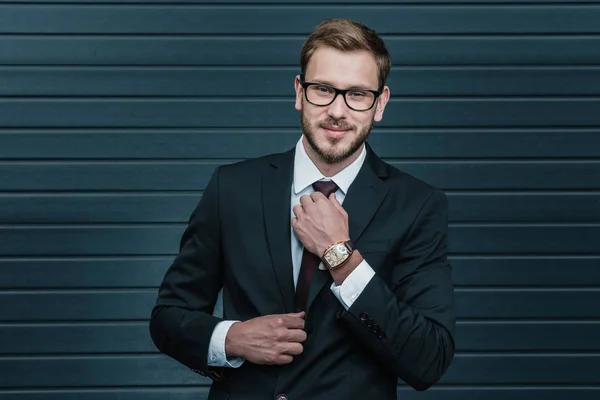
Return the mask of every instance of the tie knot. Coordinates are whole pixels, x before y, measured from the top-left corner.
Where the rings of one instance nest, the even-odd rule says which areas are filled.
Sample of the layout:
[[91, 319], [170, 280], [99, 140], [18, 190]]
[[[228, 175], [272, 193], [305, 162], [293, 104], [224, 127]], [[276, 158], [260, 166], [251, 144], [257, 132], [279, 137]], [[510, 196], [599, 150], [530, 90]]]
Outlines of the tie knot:
[[318, 181], [312, 184], [314, 190], [322, 193], [326, 197], [328, 197], [338, 189], [338, 186], [332, 181]]

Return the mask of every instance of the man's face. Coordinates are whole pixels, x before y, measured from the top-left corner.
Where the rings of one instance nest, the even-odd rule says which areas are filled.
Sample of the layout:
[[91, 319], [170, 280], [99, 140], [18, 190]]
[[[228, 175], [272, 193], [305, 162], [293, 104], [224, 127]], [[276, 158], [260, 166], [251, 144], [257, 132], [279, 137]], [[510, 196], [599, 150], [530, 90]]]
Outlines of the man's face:
[[[310, 146], [316, 155], [329, 164], [338, 163], [357, 153], [363, 143], [370, 133], [373, 122], [381, 120], [385, 106], [389, 98], [389, 90], [386, 86], [383, 93], [378, 99], [372, 109], [365, 111], [356, 111], [348, 107], [345, 102], [343, 96], [338, 95], [333, 103], [327, 106], [316, 106], [306, 101], [304, 90], [300, 84], [300, 78], [296, 77], [295, 85], [296, 91], [296, 109], [300, 111], [302, 130]], [[378, 68], [374, 57], [366, 51], [352, 52], [343, 52], [327, 47], [320, 47], [313, 54], [307, 66], [304, 78], [306, 82], [317, 82], [330, 85], [340, 89], [357, 88], [378, 90]]]

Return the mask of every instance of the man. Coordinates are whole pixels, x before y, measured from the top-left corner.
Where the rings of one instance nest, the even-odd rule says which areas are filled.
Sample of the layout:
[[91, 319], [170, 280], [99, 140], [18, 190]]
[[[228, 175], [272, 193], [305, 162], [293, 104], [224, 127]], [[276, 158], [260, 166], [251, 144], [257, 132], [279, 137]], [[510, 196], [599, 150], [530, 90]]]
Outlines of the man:
[[[425, 390], [439, 380], [454, 358], [454, 330], [453, 289], [447, 257], [447, 205], [444, 193], [382, 162], [366, 143], [373, 123], [381, 120], [391, 92], [385, 84], [392, 63], [382, 40], [368, 27], [345, 20], [329, 20], [318, 26], [304, 44], [301, 54], [301, 75], [295, 78], [296, 108], [300, 112], [303, 135], [293, 150], [216, 168], [182, 238], [180, 252], [164, 277], [150, 323], [151, 335], [158, 349], [193, 370], [213, 379], [209, 399], [396, 399], [398, 378], [418, 390]], [[223, 319], [212, 316], [219, 289], [223, 288]]]

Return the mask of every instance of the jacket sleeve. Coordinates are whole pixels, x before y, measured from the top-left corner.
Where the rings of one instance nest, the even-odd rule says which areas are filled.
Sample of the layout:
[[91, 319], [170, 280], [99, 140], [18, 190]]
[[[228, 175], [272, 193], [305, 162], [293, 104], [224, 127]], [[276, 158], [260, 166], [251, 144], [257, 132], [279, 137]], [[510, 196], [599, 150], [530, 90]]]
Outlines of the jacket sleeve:
[[340, 309], [337, 320], [392, 373], [417, 390], [425, 390], [437, 382], [448, 368], [454, 356], [454, 333], [455, 321], [451, 267], [447, 260], [447, 199], [443, 192], [435, 189], [424, 203], [397, 254], [390, 282], [384, 281], [380, 275], [374, 275], [361, 294], [347, 311]]
[[149, 328], [152, 340], [160, 351], [178, 361], [194, 371], [216, 380], [221, 378], [222, 368], [210, 368], [207, 362], [209, 346], [212, 333], [215, 327], [223, 319], [212, 316], [219, 292], [223, 284], [223, 269], [221, 259], [221, 251], [219, 217], [219, 167], [214, 172], [197, 206], [190, 217], [188, 224], [181, 238], [179, 252], [167, 271], [159, 288], [157, 301], [151, 313]]

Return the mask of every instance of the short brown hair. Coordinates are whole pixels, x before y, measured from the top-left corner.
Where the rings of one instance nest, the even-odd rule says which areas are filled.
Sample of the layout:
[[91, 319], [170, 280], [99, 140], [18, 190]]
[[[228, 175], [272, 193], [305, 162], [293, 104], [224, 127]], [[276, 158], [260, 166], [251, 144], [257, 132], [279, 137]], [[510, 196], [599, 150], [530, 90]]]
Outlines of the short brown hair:
[[365, 50], [371, 53], [375, 58], [378, 68], [379, 90], [383, 89], [387, 80], [391, 67], [391, 58], [382, 39], [377, 35], [375, 31], [357, 22], [346, 19], [329, 19], [319, 24], [304, 43], [301, 50], [301, 72], [304, 77], [307, 65], [314, 52], [321, 46], [330, 47], [340, 51], [348, 51], [346, 52]]

